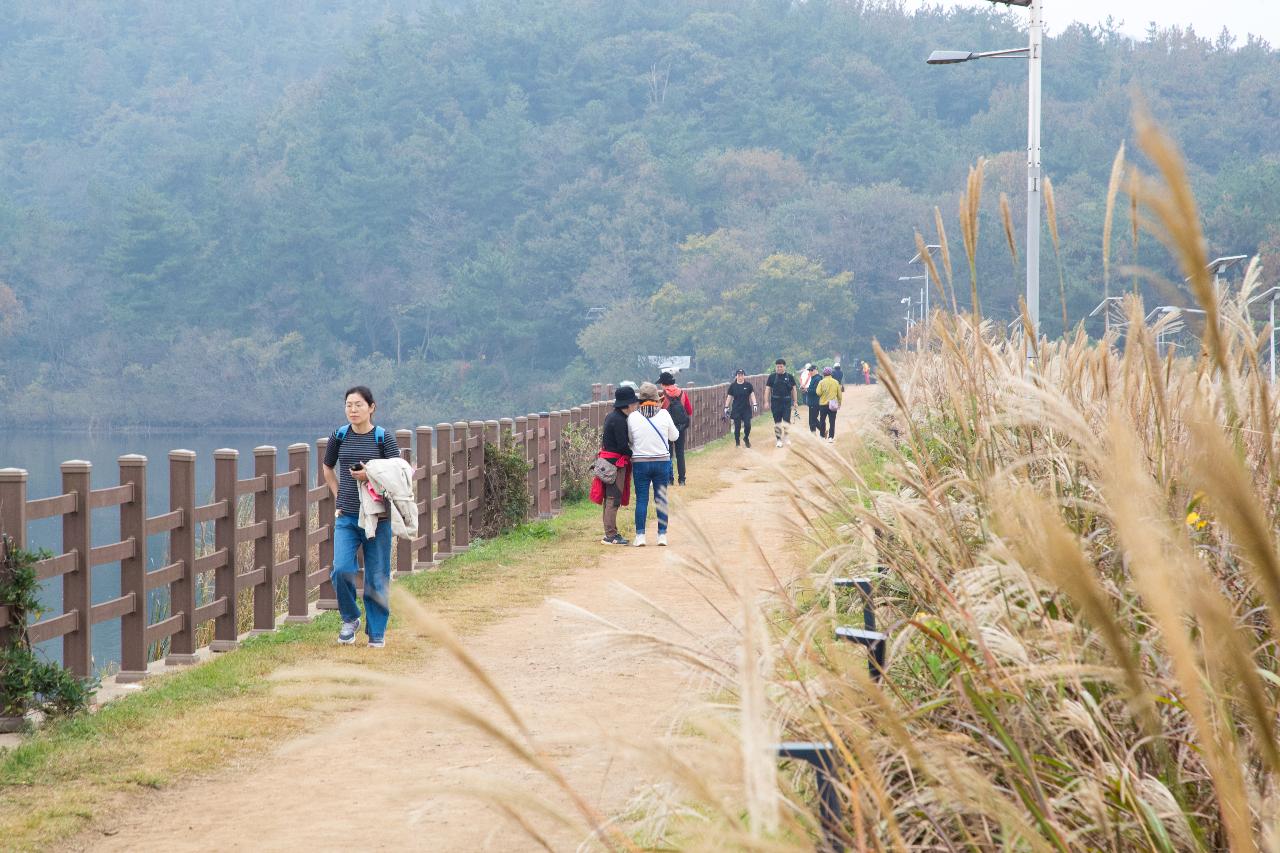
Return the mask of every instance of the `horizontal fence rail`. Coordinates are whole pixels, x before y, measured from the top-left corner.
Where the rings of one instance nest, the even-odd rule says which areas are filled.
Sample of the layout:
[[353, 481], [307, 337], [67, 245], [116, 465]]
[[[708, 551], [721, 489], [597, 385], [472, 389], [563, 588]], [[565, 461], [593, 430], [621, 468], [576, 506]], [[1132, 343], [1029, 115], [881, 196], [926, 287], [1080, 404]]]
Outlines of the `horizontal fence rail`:
[[[26, 549], [28, 522], [49, 518], [61, 518], [61, 551], [35, 564], [39, 580], [62, 579], [62, 613], [49, 614], [27, 629], [32, 643], [61, 639], [63, 665], [80, 676], [91, 675], [93, 626], [109, 620], [120, 619], [121, 651], [119, 682], [145, 679], [151, 647], [168, 640], [167, 664], [189, 664], [197, 660], [199, 628], [214, 622], [208, 648], [217, 653], [234, 649], [238, 642], [240, 592], [250, 590], [253, 633], [273, 631], [278, 623], [276, 587], [284, 582], [286, 602], [284, 622], [307, 621], [313, 592], [320, 609], [337, 609], [330, 578], [336, 504], [324, 480], [323, 464], [328, 438], [314, 444], [300, 443], [287, 447], [287, 470], [278, 473], [278, 448], [264, 445], [253, 450], [253, 477], [238, 478], [239, 451], [224, 448], [213, 452], [214, 492], [211, 504], [196, 504], [196, 452], [180, 449], [168, 453], [169, 510], [147, 515], [148, 457], [132, 454], [118, 457], [115, 483], [94, 488], [92, 464], [77, 459], [61, 464], [61, 495], [28, 500], [28, 471], [17, 468], [0, 469], [0, 530]], [[571, 426], [599, 431], [613, 404], [614, 385], [596, 384], [590, 402], [571, 408], [495, 420], [445, 423], [394, 432], [403, 457], [414, 469], [419, 535], [410, 542], [397, 540], [393, 567], [398, 575], [413, 573], [467, 549], [484, 520], [484, 445], [516, 449], [528, 464], [527, 486], [531, 517], [550, 518], [562, 511], [564, 432]], [[727, 383], [686, 389], [695, 410], [687, 428], [686, 448], [693, 450], [728, 433], [729, 425], [722, 415]], [[92, 603], [92, 568], [119, 562], [120, 594], [109, 601]], [[113, 543], [93, 547], [93, 509], [115, 509], [119, 536]], [[167, 536], [168, 564], [148, 570], [146, 545], [152, 536]], [[156, 589], [168, 591], [169, 610], [153, 622], [147, 604]], [[202, 525], [212, 524], [212, 550], [198, 557]], [[0, 607], [0, 640], [7, 636], [13, 617]], [[762, 401], [764, 375], [749, 377]], [[200, 604], [199, 590], [212, 590]]]

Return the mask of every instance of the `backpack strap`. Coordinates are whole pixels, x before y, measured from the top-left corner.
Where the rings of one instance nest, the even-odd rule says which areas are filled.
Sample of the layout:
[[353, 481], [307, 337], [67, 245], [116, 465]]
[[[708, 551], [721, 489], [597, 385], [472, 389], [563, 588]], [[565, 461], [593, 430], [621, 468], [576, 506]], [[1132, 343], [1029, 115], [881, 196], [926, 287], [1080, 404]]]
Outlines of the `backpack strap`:
[[[380, 426], [375, 426], [375, 438], [381, 453], [383, 450], [385, 435], [385, 430]], [[335, 433], [338, 440], [339, 444], [346, 438], [350, 428], [350, 424], [344, 424], [337, 429]]]

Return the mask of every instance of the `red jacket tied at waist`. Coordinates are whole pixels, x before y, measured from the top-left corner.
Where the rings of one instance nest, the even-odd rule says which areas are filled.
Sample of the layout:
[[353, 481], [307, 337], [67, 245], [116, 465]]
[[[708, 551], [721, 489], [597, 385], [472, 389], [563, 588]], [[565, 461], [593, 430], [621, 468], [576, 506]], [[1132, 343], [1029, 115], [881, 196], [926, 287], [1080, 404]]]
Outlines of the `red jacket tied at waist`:
[[[621, 505], [625, 506], [629, 505], [631, 480], [629, 466], [630, 458], [622, 454], [603, 450], [598, 453], [598, 457], [612, 462], [619, 468], [618, 475], [622, 492]], [[590, 500], [597, 504], [603, 504], [605, 495], [605, 484], [598, 478], [592, 477]]]

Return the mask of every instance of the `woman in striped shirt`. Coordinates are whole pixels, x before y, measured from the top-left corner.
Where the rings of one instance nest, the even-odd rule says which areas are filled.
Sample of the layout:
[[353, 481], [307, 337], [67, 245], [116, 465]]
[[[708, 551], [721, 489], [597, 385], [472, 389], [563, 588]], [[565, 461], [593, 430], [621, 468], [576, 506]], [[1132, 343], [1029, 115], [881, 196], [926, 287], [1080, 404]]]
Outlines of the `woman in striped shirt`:
[[324, 462], [324, 477], [337, 503], [333, 534], [334, 552], [331, 578], [342, 619], [338, 642], [352, 645], [360, 626], [360, 610], [356, 599], [355, 580], [359, 568], [356, 557], [357, 550], [364, 550], [364, 600], [366, 629], [370, 648], [383, 648], [389, 615], [390, 567], [392, 536], [390, 520], [384, 516], [378, 521], [375, 536], [369, 538], [359, 524], [360, 500], [359, 489], [365, 487], [368, 479], [363, 470], [364, 463], [374, 458], [389, 459], [400, 456], [393, 433], [374, 426], [372, 420], [376, 407], [372, 393], [366, 386], [355, 386], [345, 393], [346, 425], [334, 431], [327, 444]]

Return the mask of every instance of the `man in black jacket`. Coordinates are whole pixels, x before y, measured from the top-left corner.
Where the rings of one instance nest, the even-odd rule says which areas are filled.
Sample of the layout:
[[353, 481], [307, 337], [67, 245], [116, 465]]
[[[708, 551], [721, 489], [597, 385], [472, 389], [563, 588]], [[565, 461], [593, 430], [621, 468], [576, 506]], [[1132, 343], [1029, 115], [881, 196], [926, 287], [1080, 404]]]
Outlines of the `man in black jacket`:
[[619, 465], [615, 482], [608, 484], [596, 480], [603, 488], [602, 502], [604, 535], [603, 544], [627, 545], [628, 541], [620, 535], [617, 526], [617, 513], [623, 502], [631, 474], [630, 462], [631, 450], [627, 416], [638, 408], [639, 399], [634, 388], [623, 386], [615, 391], [614, 408], [603, 421], [600, 457]]

